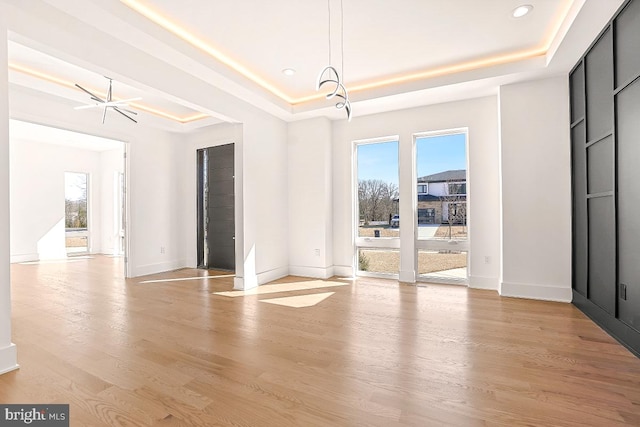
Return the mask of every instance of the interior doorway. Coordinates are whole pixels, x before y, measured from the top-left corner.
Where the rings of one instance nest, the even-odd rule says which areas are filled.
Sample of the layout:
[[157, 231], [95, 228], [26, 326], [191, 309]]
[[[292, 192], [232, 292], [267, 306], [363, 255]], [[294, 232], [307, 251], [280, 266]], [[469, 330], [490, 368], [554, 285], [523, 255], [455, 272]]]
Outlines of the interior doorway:
[[197, 262], [198, 268], [227, 270], [235, 271], [235, 197], [234, 144], [226, 144], [197, 150], [197, 169], [198, 173], [197, 192]]
[[10, 119], [10, 179], [11, 191], [10, 254], [12, 263], [73, 262], [99, 254], [124, 258], [124, 273], [128, 277], [127, 183], [128, 167], [126, 156], [128, 146], [125, 142], [18, 120]]

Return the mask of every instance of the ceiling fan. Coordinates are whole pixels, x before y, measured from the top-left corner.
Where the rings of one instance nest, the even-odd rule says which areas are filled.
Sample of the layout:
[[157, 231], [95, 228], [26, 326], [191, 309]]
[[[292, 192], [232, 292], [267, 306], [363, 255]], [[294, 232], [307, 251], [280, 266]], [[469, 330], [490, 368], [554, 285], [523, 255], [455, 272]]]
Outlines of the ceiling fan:
[[76, 87], [88, 94], [95, 103], [85, 105], [76, 107], [73, 109], [103, 108], [102, 122], [104, 125], [106, 114], [108, 109], [112, 109], [135, 123], [138, 121], [129, 115], [137, 115], [137, 112], [124, 108], [127, 107], [129, 102], [143, 99], [139, 97], [121, 100], [113, 100], [112, 95], [112, 79], [105, 76], [109, 81], [109, 85], [106, 99], [101, 98], [78, 84], [75, 84]]

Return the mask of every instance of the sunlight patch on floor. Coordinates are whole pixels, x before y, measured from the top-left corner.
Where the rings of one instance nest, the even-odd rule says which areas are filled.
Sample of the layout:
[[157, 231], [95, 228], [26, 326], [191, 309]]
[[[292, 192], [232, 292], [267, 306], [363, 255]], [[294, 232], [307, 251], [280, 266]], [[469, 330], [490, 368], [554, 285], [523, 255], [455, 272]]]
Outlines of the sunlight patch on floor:
[[310, 281], [264, 285], [245, 291], [240, 290], [236, 291], [215, 292], [214, 295], [217, 295], [229, 297], [237, 297], [251, 295], [262, 295], [283, 292], [296, 291], [326, 288], [340, 286], [349, 286], [351, 283], [343, 283], [330, 281], [315, 280]]
[[328, 298], [336, 292], [327, 292], [325, 293], [311, 294], [305, 295], [285, 297], [279, 298], [267, 299], [259, 300], [262, 302], [295, 308], [301, 308], [314, 306]]

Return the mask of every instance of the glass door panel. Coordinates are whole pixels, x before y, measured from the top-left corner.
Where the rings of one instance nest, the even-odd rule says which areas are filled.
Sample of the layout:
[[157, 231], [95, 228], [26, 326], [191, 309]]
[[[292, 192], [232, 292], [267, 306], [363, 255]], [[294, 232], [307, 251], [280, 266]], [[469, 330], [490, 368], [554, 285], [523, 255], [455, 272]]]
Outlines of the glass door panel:
[[452, 283], [467, 282], [468, 225], [467, 188], [466, 131], [451, 132], [426, 134], [416, 137], [417, 198], [416, 203], [417, 224], [416, 241], [417, 257], [416, 261], [419, 280], [431, 280]]

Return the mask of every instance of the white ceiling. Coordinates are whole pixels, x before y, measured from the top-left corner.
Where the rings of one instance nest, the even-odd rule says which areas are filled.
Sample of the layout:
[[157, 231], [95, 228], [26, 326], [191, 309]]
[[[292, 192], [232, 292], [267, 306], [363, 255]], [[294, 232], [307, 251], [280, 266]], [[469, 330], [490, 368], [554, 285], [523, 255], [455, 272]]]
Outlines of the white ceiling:
[[85, 134], [17, 120], [10, 120], [9, 126], [10, 134], [10, 140], [15, 143], [19, 143], [22, 141], [46, 143], [84, 150], [95, 151], [124, 150], [123, 142], [105, 138]]
[[[344, 23], [344, 74], [355, 116], [495, 93], [499, 85], [553, 74], [566, 73], [624, 0], [395, 0], [342, 0]], [[124, 0], [116, 1], [84, 0], [80, 8], [75, 0], [40, 0], [50, 6], [111, 36], [170, 64], [174, 67], [259, 108], [288, 121], [318, 116], [343, 120], [344, 112], [338, 111], [314, 89], [318, 73], [328, 63], [329, 36], [327, 0], [245, 0], [223, 1], [197, 0]], [[103, 68], [79, 60], [67, 62], [55, 57], [54, 53], [29, 47], [18, 38], [19, 43], [10, 43], [10, 63], [37, 69], [55, 77], [96, 89], [106, 85]], [[182, 117], [203, 112], [210, 117], [182, 127], [187, 130], [233, 119], [175, 96], [153, 90], [143, 82], [114, 77], [114, 93], [120, 97], [143, 96], [142, 104]], [[13, 69], [9, 71], [12, 83], [27, 86], [82, 103], [85, 97], [83, 93]], [[340, 0], [330, 0], [333, 64], [341, 70], [340, 17]], [[511, 12], [521, 4], [534, 5], [531, 13], [517, 20]], [[285, 67], [297, 70], [295, 76], [286, 76], [281, 72]]]
[[[557, 31], [559, 22], [566, 17], [573, 0], [371, 0], [343, 0], [344, 18], [344, 71], [348, 84], [353, 86], [432, 69], [508, 54], [545, 48]], [[139, 4], [151, 8], [230, 58], [276, 86], [293, 99], [315, 94], [315, 82], [319, 72], [328, 63], [329, 29], [328, 0], [277, 0], [263, 1], [249, 0], [219, 1], [195, 0], [134, 0]], [[330, 0], [332, 24], [331, 30], [333, 65], [340, 67], [340, 0]], [[525, 2], [535, 5], [530, 15], [517, 19], [512, 16], [513, 9]], [[289, 78], [280, 71], [288, 67], [296, 69], [297, 74]]]

